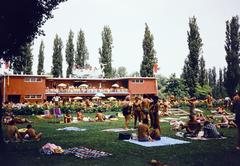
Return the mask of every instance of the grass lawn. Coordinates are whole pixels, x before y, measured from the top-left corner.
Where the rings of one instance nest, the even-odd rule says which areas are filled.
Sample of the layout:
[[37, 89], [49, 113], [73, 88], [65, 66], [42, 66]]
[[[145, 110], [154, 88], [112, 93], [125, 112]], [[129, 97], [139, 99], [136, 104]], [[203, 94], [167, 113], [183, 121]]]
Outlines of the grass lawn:
[[[220, 130], [229, 138], [225, 140], [193, 141], [189, 144], [176, 145], [172, 146], [153, 147], [149, 148], [118, 140], [118, 133], [100, 131], [109, 128], [116, 128], [123, 127], [124, 122], [123, 118], [117, 121], [107, 122], [82, 122], [75, 124], [51, 124], [46, 121], [48, 120], [42, 120], [32, 117], [27, 117], [33, 121], [33, 125], [36, 130], [44, 133], [42, 140], [38, 142], [12, 143], [7, 144], [7, 152], [3, 155], [0, 156], [0, 165], [14, 165], [23, 166], [56, 165], [60, 166], [81, 165], [92, 166], [90, 165], [104, 166], [108, 165], [115, 166], [147, 166], [150, 160], [155, 159], [159, 160], [171, 166], [188, 166], [192, 165], [199, 166], [240, 166], [240, 152], [235, 150], [237, 132], [236, 129], [226, 129]], [[78, 146], [83, 146], [111, 153], [113, 154], [112, 156], [95, 159], [80, 159], [70, 155], [57, 155], [47, 156], [40, 154], [39, 149], [48, 142], [61, 146], [63, 149]], [[162, 135], [176, 138], [175, 132], [170, 130], [170, 126], [166, 123], [161, 123]], [[78, 132], [72, 131], [58, 131], [55, 129], [67, 126], [74, 126], [87, 129], [87, 131]], [[26, 123], [22, 125], [18, 125], [18, 128], [25, 127]], [[131, 122], [131, 126], [133, 126], [133, 119]], [[95, 116], [93, 114], [89, 116]]]

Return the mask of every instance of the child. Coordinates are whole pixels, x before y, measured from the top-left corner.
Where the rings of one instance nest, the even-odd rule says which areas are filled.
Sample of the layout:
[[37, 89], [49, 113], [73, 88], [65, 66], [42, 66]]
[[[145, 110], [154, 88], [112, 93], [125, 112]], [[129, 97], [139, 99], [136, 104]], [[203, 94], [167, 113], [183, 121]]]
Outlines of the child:
[[32, 125], [28, 124], [30, 125], [27, 125], [27, 132], [26, 130], [25, 134], [28, 134], [29, 138], [35, 140], [36, 141], [40, 141], [41, 137], [42, 137], [42, 133], [41, 132], [37, 134], [35, 130], [36, 129], [33, 129]]

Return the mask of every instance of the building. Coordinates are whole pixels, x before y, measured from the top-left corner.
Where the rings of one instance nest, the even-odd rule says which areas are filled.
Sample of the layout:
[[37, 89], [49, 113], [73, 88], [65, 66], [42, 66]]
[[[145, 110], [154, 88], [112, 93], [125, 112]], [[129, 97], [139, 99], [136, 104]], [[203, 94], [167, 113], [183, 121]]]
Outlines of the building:
[[62, 98], [83, 97], [92, 97], [99, 93], [106, 97], [110, 97], [123, 98], [128, 95], [134, 96], [139, 95], [157, 95], [157, 83], [156, 78], [151, 77], [135, 77], [113, 78], [109, 79], [105, 78], [53, 78], [47, 75], [2, 75], [0, 77], [1, 95], [3, 102], [7, 101], [11, 101], [16, 103], [21, 102], [28, 101], [32, 103], [37, 101], [42, 102], [45, 100], [51, 100], [57, 94]]

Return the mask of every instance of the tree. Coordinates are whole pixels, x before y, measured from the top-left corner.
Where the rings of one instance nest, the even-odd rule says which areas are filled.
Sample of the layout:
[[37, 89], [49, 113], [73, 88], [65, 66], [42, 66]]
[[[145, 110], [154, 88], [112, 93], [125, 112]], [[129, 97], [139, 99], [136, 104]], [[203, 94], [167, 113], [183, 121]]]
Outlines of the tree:
[[121, 77], [126, 77], [127, 75], [127, 71], [126, 67], [120, 66], [117, 71], [118, 76]]
[[223, 79], [224, 75], [223, 77], [223, 71], [220, 67], [219, 72], [219, 78], [217, 83], [218, 91], [218, 98], [223, 98], [225, 95], [225, 90], [223, 84], [224, 80]]
[[0, 59], [2, 58], [7, 61], [11, 61], [15, 56], [19, 54], [20, 50], [20, 47], [27, 43], [32, 42], [35, 36], [45, 34], [41, 28], [41, 27], [47, 20], [53, 17], [52, 12], [60, 3], [67, 0], [21, 0], [23, 1], [15, 0], [2, 0], [0, 4], [0, 26], [1, 24], [0, 33]]
[[113, 45], [112, 47], [113, 41], [110, 27], [108, 26], [104, 26], [102, 33], [102, 48], [99, 48], [100, 60], [99, 58], [100, 65], [103, 70], [104, 74], [104, 76], [108, 78], [112, 76], [112, 51]]
[[145, 22], [145, 30], [143, 42], [142, 46], [143, 48], [143, 58], [140, 69], [140, 75], [143, 77], [153, 77], [153, 67], [156, 62], [157, 64], [156, 51], [154, 49], [154, 44], [153, 42], [154, 38], [149, 29], [148, 25]]
[[184, 83], [182, 79], [176, 78], [176, 75], [174, 74], [173, 73], [167, 81], [166, 87], [164, 91], [166, 93], [169, 95], [173, 95], [178, 98], [187, 97], [188, 95], [188, 90]]
[[66, 75], [67, 79], [72, 73], [72, 71], [74, 63], [74, 50], [73, 39], [74, 35], [72, 31], [70, 30], [67, 43], [66, 46], [65, 54], [66, 58], [66, 61], [68, 65]]
[[38, 75], [42, 75], [44, 72], [44, 44], [42, 40], [41, 42], [39, 50], [38, 59], [38, 64], [37, 73]]
[[89, 59], [89, 55], [85, 42], [85, 36], [83, 31], [81, 29], [78, 35], [77, 42], [76, 54], [75, 59], [76, 66], [81, 67], [79, 68], [83, 68], [86, 64], [88, 59]]
[[[35, 36], [38, 35], [44, 34], [43, 30], [41, 30], [41, 26], [49, 19], [53, 17], [51, 13], [59, 4], [66, 0], [26, 0], [22, 1], [16, 0], [2, 0], [0, 4], [0, 26], [1, 24], [0, 33], [0, 59], [2, 58], [6, 61], [12, 61], [15, 57], [15, 56], [19, 55], [20, 49], [24, 44], [32, 42]], [[3, 111], [0, 111], [0, 121], [1, 119], [0, 126], [0, 150], [4, 152], [4, 146], [2, 126], [2, 115]], [[2, 99], [0, 96], [0, 110], [2, 107]], [[0, 93], [2, 90], [0, 87]]]
[[205, 65], [205, 61], [203, 57], [204, 56], [201, 56], [199, 64], [200, 68], [199, 73], [199, 82], [200, 86], [204, 87], [202, 86], [206, 84], [206, 72]]
[[116, 68], [112, 68], [112, 72], [111, 77], [114, 78], [118, 77], [117, 69]]
[[129, 75], [132, 77], [140, 77], [140, 73], [137, 71], [136, 71], [131, 74]]
[[227, 67], [226, 72], [226, 76], [224, 80], [224, 85], [229, 96], [232, 97], [236, 91], [236, 89], [239, 83], [240, 76], [239, 57], [239, 47], [240, 41], [239, 22], [239, 17], [237, 16], [233, 16], [235, 17], [232, 17], [231, 21], [226, 21], [226, 38], [225, 45], [226, 57]]
[[11, 67], [13, 68], [13, 72], [16, 74], [21, 74], [19, 73], [28, 74], [32, 74], [32, 70], [33, 58], [31, 46], [33, 45], [30, 43], [28, 43], [24, 45], [19, 49], [19, 54], [12, 59], [12, 63]]
[[190, 30], [187, 33], [188, 37], [188, 41], [189, 53], [187, 58], [185, 61], [184, 71], [183, 77], [187, 86], [189, 89], [189, 94], [190, 96], [194, 96], [196, 86], [197, 86], [199, 79], [199, 55], [201, 54], [202, 48], [201, 50], [203, 43], [202, 45], [202, 40], [200, 36], [199, 29], [195, 17], [193, 17], [189, 19], [189, 26]]
[[61, 38], [56, 35], [54, 41], [53, 51], [52, 62], [52, 66], [53, 64], [51, 72], [54, 78], [55, 77], [63, 77], [62, 66], [62, 60], [63, 62], [62, 54], [62, 42]]
[[217, 97], [218, 95], [217, 79], [216, 73], [216, 69], [214, 66], [211, 71], [212, 75], [211, 73], [212, 79], [210, 87], [212, 88], [212, 91], [213, 97]]

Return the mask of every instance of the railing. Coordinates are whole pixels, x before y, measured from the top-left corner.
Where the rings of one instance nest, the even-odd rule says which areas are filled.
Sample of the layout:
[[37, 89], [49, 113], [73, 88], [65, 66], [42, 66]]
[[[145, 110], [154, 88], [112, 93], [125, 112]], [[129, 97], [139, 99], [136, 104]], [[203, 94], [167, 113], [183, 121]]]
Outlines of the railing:
[[57, 94], [55, 93], [62, 94], [94, 94], [98, 93], [109, 94], [127, 94], [129, 93], [128, 89], [46, 89], [45, 94]]

